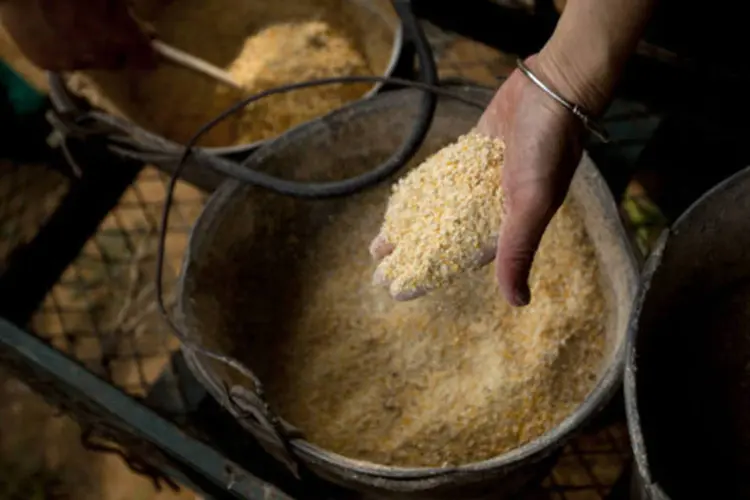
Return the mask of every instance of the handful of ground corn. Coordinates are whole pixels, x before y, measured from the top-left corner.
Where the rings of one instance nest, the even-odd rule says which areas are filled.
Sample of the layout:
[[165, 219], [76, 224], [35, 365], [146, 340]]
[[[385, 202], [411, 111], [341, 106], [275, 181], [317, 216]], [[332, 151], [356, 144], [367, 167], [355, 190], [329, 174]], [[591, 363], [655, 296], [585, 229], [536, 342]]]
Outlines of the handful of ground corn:
[[398, 300], [409, 300], [448, 283], [459, 274], [488, 263], [493, 255], [503, 211], [501, 184], [501, 173], [505, 146], [501, 140], [483, 135], [474, 129], [429, 158], [394, 185], [380, 233], [373, 242], [371, 252], [375, 258], [382, 258], [374, 277], [375, 283], [388, 287], [391, 295]]

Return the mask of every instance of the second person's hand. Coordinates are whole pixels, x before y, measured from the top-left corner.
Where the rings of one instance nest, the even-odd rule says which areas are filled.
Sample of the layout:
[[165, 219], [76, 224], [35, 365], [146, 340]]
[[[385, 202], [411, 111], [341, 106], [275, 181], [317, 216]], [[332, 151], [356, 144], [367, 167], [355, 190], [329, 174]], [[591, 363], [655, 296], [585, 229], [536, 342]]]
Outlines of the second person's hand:
[[41, 68], [54, 71], [61, 71], [85, 69], [115, 69], [123, 67], [150, 68], [156, 64], [156, 58], [151, 47], [150, 38], [138, 21], [132, 16], [127, 0], [0, 0], [0, 18], [6, 30], [29, 60]]

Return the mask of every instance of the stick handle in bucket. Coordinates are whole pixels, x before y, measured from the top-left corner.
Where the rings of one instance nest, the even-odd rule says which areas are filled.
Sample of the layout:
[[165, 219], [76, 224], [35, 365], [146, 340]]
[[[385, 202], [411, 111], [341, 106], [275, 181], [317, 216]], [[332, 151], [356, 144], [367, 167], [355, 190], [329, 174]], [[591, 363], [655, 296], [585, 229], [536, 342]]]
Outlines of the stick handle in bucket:
[[156, 53], [160, 55], [165, 59], [169, 61], [202, 74], [238, 90], [242, 88], [233, 78], [228, 72], [202, 59], [190, 54], [159, 40], [152, 40], [152, 47]]

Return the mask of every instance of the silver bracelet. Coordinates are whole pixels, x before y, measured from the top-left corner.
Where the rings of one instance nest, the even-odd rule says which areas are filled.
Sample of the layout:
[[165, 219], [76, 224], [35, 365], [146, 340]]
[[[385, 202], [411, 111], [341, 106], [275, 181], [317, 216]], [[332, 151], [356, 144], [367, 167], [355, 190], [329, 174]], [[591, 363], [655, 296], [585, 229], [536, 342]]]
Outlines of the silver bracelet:
[[603, 142], [609, 142], [609, 136], [604, 127], [588, 114], [581, 106], [572, 103], [567, 100], [554, 91], [536, 76], [521, 59], [517, 59], [517, 68], [538, 87], [557, 102], [574, 114], [583, 124], [585, 128]]

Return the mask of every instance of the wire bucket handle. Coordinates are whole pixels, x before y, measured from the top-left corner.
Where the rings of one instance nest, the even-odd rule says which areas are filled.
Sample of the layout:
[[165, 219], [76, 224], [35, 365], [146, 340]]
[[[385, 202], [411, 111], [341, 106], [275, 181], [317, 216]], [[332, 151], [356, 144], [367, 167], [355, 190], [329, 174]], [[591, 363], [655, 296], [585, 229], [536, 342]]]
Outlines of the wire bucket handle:
[[[161, 251], [157, 259], [157, 276], [156, 285], [160, 311], [175, 335], [181, 343], [186, 359], [222, 399], [238, 421], [253, 432], [267, 452], [283, 463], [299, 478], [302, 469], [300, 461], [292, 449], [291, 441], [302, 436], [300, 431], [283, 421], [272, 409], [266, 399], [263, 384], [253, 371], [236, 359], [213, 351], [202, 346], [197, 340], [186, 335], [181, 327], [172, 320], [163, 300], [162, 272], [164, 256]], [[415, 125], [416, 143], [406, 147], [416, 150], [423, 141], [434, 112], [437, 94], [451, 94], [437, 87], [437, 74], [434, 60], [424, 33], [412, 11], [411, 0], [391, 0], [395, 9], [402, 21], [406, 34], [415, 40], [420, 66], [420, 81], [412, 82], [386, 78], [370, 77], [374, 80], [389, 80], [398, 84], [416, 87], [426, 91], [427, 98], [423, 106], [427, 113], [427, 120], [419, 120]], [[216, 361], [237, 372], [252, 383], [253, 390], [237, 384], [230, 386], [208, 371], [205, 363], [200, 361], [199, 355]], [[173, 174], [168, 191], [161, 223], [162, 231], [160, 245], [163, 247], [174, 186], [180, 173], [179, 165]], [[198, 132], [197, 137], [221, 119], [217, 119]], [[191, 151], [188, 145], [183, 156], [183, 162]], [[186, 259], [181, 273], [183, 278], [188, 264]], [[242, 108], [239, 103], [231, 109], [235, 111]], [[406, 163], [411, 155], [406, 155], [401, 164]], [[229, 110], [221, 116], [225, 116], [233, 112]], [[199, 159], [206, 159], [199, 154]]]

